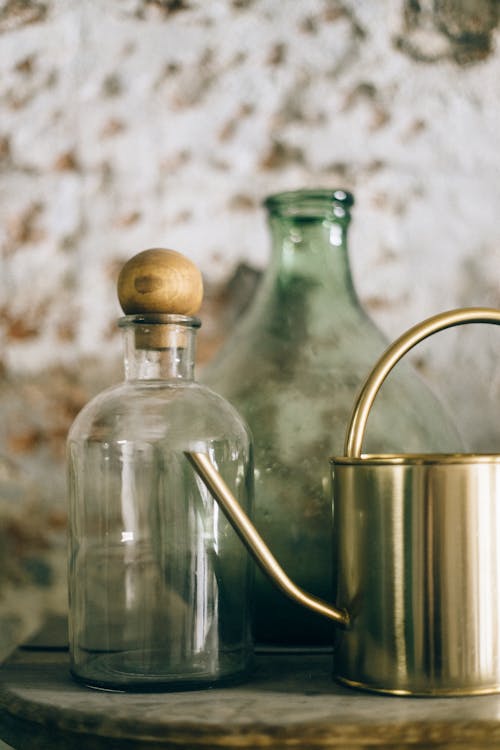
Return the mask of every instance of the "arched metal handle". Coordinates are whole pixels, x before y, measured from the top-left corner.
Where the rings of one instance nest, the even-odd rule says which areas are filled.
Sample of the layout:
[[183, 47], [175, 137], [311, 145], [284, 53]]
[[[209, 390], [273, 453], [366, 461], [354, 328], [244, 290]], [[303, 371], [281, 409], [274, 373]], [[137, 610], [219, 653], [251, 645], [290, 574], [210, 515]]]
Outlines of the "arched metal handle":
[[442, 330], [466, 323], [490, 323], [500, 325], [500, 309], [481, 307], [472, 307], [451, 310], [431, 317], [412, 327], [392, 344], [384, 353], [369, 375], [359, 395], [351, 416], [346, 435], [344, 452], [347, 457], [360, 458], [368, 417], [376, 396], [386, 377], [401, 358], [416, 345], [428, 337]]

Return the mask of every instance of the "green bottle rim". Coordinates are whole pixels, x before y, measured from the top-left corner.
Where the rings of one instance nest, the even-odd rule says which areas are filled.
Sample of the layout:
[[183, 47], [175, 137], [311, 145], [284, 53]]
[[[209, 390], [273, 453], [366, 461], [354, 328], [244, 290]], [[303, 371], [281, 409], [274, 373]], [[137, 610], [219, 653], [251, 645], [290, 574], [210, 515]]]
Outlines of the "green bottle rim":
[[277, 216], [291, 217], [296, 216], [312, 217], [333, 216], [339, 218], [345, 218], [349, 216], [349, 209], [354, 203], [353, 194], [343, 189], [337, 188], [335, 189], [305, 189], [280, 192], [266, 197], [263, 204], [270, 214]]

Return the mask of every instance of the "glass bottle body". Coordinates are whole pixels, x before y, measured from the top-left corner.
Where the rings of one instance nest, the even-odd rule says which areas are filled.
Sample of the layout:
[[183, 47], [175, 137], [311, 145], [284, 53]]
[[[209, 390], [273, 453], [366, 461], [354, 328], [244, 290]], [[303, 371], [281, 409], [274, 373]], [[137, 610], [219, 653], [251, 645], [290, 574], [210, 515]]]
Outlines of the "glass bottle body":
[[[255, 523], [292, 579], [307, 591], [332, 601], [333, 592], [332, 507], [328, 457], [343, 454], [343, 439], [358, 388], [388, 343], [360, 306], [354, 290], [348, 262], [346, 234], [352, 197], [343, 191], [302, 191], [274, 196], [267, 200], [273, 244], [271, 260], [252, 305], [219, 355], [202, 373], [202, 379], [230, 400], [247, 421], [253, 433], [255, 449]], [[408, 366], [398, 368], [382, 391], [368, 427], [367, 451], [427, 451], [460, 448], [459, 437], [440, 404]], [[255, 636], [257, 641], [281, 645], [331, 645], [333, 634], [331, 624], [285, 599], [257, 571], [255, 598]]]
[[[251, 511], [253, 468], [249, 432], [233, 408], [223, 399], [191, 379], [186, 354], [195, 331], [186, 323], [144, 322], [130, 321], [125, 334], [130, 338], [127, 381], [98, 395], [77, 417], [68, 438], [70, 521], [69, 579], [70, 613], [70, 648], [72, 673], [87, 684], [116, 689], [159, 689], [200, 687], [239, 678], [248, 670], [252, 648], [249, 623], [249, 607], [252, 572], [246, 551], [203, 484], [198, 480], [184, 454], [186, 450], [207, 450], [230, 486], [235, 488], [243, 507]], [[168, 347], [152, 350], [150, 336], [155, 342], [168, 329]], [[137, 348], [137, 341], [145, 336], [147, 348]], [[171, 328], [175, 327], [179, 338], [174, 343]]]

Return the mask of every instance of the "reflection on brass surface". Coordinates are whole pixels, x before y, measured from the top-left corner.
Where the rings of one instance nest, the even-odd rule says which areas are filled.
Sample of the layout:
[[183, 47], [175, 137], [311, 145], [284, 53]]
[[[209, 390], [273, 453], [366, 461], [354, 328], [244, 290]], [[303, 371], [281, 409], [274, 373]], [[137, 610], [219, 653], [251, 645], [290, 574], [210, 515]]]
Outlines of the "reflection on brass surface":
[[383, 688], [373, 688], [361, 682], [351, 680], [335, 675], [335, 679], [340, 683], [348, 687], [358, 689], [367, 692], [393, 696], [406, 697], [459, 697], [488, 695], [500, 692], [500, 685], [490, 688], [484, 688], [472, 689], [468, 687], [464, 688], [450, 689], [449, 688], [435, 689], [430, 688], [417, 692], [413, 690], [407, 690]]
[[339, 636], [334, 658], [336, 676], [344, 681], [370, 689], [406, 694], [452, 694], [496, 691], [500, 689], [500, 544], [500, 456], [489, 456], [487, 462], [400, 464], [363, 464], [363, 460], [334, 464], [335, 540], [337, 580], [337, 606], [347, 609], [351, 615], [351, 628]]

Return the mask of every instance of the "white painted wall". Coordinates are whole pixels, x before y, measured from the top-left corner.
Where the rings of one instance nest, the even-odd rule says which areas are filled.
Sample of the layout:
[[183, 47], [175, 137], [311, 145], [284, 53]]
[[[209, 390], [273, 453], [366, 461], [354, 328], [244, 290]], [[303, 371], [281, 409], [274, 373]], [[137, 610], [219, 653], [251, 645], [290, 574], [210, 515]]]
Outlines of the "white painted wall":
[[[61, 506], [63, 499], [63, 439], [69, 413], [82, 398], [80, 383], [90, 368], [104, 377], [119, 355], [119, 340], [111, 333], [119, 311], [113, 288], [119, 263], [142, 248], [161, 245], [176, 248], [198, 262], [209, 285], [224, 283], [241, 261], [263, 269], [270, 251], [261, 200], [271, 192], [307, 186], [346, 187], [357, 197], [351, 236], [351, 258], [356, 285], [363, 303], [390, 339], [420, 319], [445, 308], [464, 305], [500, 305], [500, 58], [495, 0], [420, 3], [420, 13], [402, 0], [37, 0], [0, 0], [0, 337], [4, 376], [0, 394], [0, 446], [36, 478], [45, 503]], [[498, 400], [500, 394], [499, 331], [474, 329], [448, 333], [418, 350], [418, 365], [444, 394], [474, 449], [500, 451]]]

